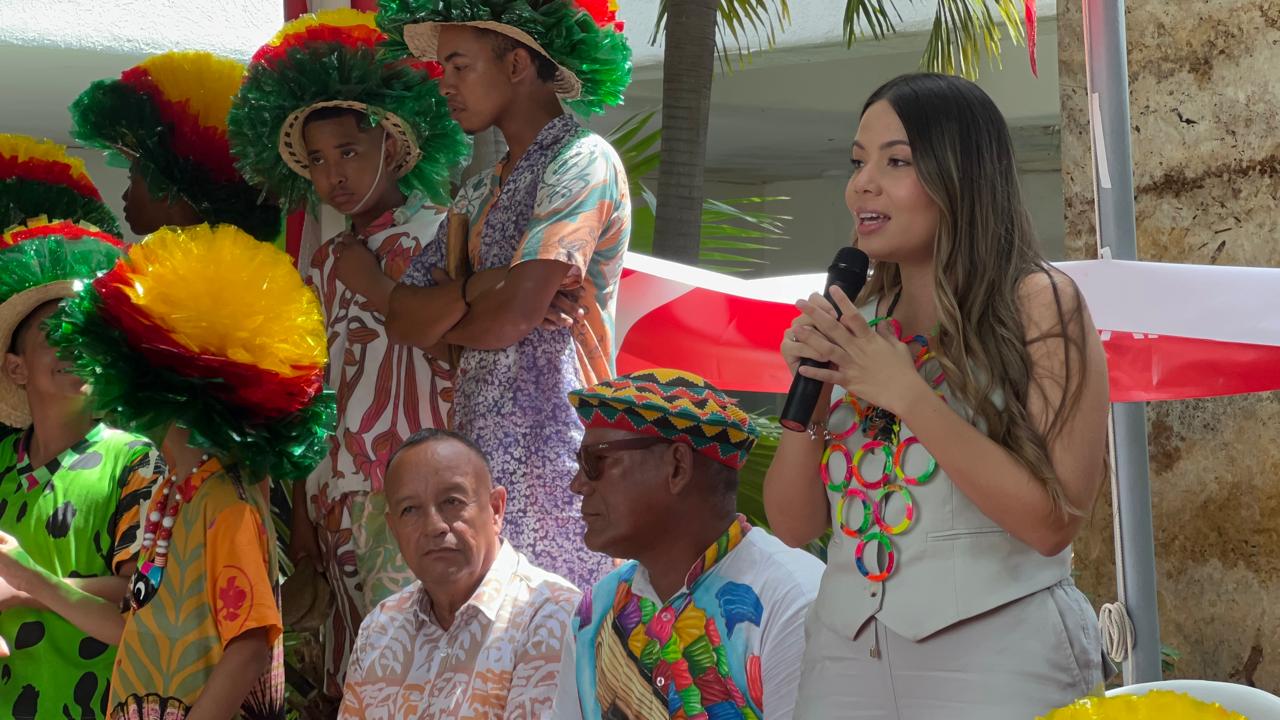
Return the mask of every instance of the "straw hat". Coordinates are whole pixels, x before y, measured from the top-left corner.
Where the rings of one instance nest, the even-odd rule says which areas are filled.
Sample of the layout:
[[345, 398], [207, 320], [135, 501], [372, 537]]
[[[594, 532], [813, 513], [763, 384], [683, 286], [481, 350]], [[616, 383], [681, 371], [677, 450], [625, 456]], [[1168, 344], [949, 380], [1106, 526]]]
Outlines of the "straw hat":
[[562, 100], [575, 100], [581, 97], [583, 83], [575, 73], [559, 63], [542, 45], [526, 32], [507, 24], [491, 21], [469, 21], [465, 22], [425, 22], [406, 25], [404, 29], [404, 41], [414, 56], [422, 60], [439, 62], [438, 51], [439, 36], [442, 28], [446, 26], [467, 26], [499, 33], [516, 40], [535, 50], [555, 64], [557, 72], [552, 84], [556, 93]]
[[290, 113], [281, 127], [278, 144], [279, 154], [292, 171], [310, 180], [310, 169], [303, 134], [306, 118], [314, 111], [325, 108], [343, 108], [355, 110], [379, 117], [379, 123], [397, 142], [397, 153], [388, 169], [399, 179], [409, 172], [422, 157], [422, 152], [414, 134], [405, 121], [392, 112], [374, 110], [366, 103], [349, 100], [333, 100], [315, 103]]
[[[75, 281], [65, 280], [34, 287], [16, 294], [0, 304], [0, 349], [7, 354], [17, 326], [37, 308], [50, 301], [68, 298], [75, 294]], [[21, 429], [32, 422], [25, 388], [14, 384], [5, 372], [0, 372], [0, 423]]]
[[[112, 267], [123, 251], [124, 245], [118, 238], [89, 225], [63, 221], [51, 222], [40, 217], [24, 226], [15, 226], [0, 235], [0, 354], [8, 351], [16, 329], [35, 309], [48, 302], [71, 297], [79, 291], [79, 281], [91, 280]], [[0, 371], [0, 423], [22, 428], [32, 422], [25, 389], [10, 382], [6, 374]]]
[[305, 560], [295, 567], [293, 572], [282, 584], [281, 591], [284, 626], [295, 632], [312, 632], [320, 629], [328, 615], [333, 602], [331, 589], [327, 581], [315, 568], [311, 562]]
[[384, 57], [439, 61], [439, 34], [445, 26], [468, 27], [493, 32], [522, 43], [553, 62], [557, 69], [551, 86], [568, 109], [584, 117], [601, 114], [609, 107], [620, 104], [631, 77], [632, 53], [617, 17], [617, 3], [613, 0], [488, 0], [473, 2], [442, 2], [438, 0], [380, 0], [377, 23], [388, 39], [381, 46]]
[[370, 118], [396, 139], [396, 152], [385, 172], [406, 196], [419, 192], [436, 204], [448, 204], [451, 199], [450, 183], [454, 170], [463, 164], [470, 151], [470, 141], [450, 116], [446, 102], [437, 88], [438, 65], [382, 56], [381, 47], [384, 35], [375, 24], [376, 14], [345, 8], [305, 15], [288, 23], [253, 55], [228, 116], [228, 139], [238, 167], [248, 181], [291, 208], [319, 201], [312, 183], [303, 129], [311, 113], [326, 108], [345, 108]]

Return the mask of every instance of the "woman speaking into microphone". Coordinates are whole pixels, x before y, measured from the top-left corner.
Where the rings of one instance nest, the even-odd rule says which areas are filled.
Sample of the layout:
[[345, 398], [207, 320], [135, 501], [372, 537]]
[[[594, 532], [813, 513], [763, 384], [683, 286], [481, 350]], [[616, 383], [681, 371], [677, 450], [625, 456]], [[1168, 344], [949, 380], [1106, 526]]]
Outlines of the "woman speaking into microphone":
[[[1106, 476], [1108, 391], [1104, 352], [1077, 286], [1042, 257], [1020, 192], [1009, 130], [994, 102], [974, 83], [951, 76], [912, 73], [884, 84], [865, 103], [851, 153], [852, 173], [845, 196], [855, 224], [855, 244], [873, 260], [873, 276], [857, 299], [831, 288], [832, 303], [817, 293], [796, 304], [802, 312], [785, 335], [780, 350], [794, 372], [826, 383], [807, 432], [786, 432], [766, 478], [765, 503], [772, 530], [791, 546], [804, 545], [832, 530], [826, 571], [809, 622], [797, 719], [886, 718], [906, 720], [1028, 720], [1098, 689], [1103, 679], [1100, 637], [1090, 605], [1070, 579], [1071, 545]], [[826, 367], [799, 367], [801, 358], [821, 361]]]

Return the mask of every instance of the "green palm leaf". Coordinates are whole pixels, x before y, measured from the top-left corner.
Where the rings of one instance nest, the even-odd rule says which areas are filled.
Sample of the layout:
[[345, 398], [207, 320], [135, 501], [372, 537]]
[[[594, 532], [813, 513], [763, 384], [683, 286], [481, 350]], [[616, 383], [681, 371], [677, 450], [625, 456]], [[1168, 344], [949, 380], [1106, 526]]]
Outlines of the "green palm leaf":
[[[1016, 44], [1026, 42], [1019, 4], [1016, 0], [936, 0], [937, 7], [921, 66], [931, 71], [959, 75], [972, 79], [977, 77], [982, 58], [987, 55], [995, 66], [999, 64], [1001, 41], [1005, 30]], [[733, 53], [744, 61], [754, 51], [775, 47], [778, 35], [791, 21], [788, 0], [719, 0], [718, 48], [723, 62]], [[846, 0], [843, 18], [843, 33], [847, 46], [866, 35], [879, 40], [895, 32], [902, 18], [894, 0]], [[657, 18], [650, 42], [655, 43], [666, 27], [669, 0], [660, 0]]]
[[[970, 79], [977, 78], [983, 56], [989, 57], [993, 65], [999, 65], [1002, 37], [1005, 30], [1016, 44], [1025, 43], [1025, 35], [1017, 0], [937, 0], [937, 7], [922, 62], [923, 68], [935, 72], [960, 75]], [[895, 3], [885, 0], [847, 0], [843, 22], [846, 44], [851, 46], [854, 41], [868, 35], [878, 40], [897, 31], [894, 18], [901, 22]]]
[[[718, 14], [717, 43], [722, 60], [726, 65], [732, 51], [739, 59], [740, 63], [746, 60], [754, 50], [771, 48], [776, 44], [777, 36], [791, 21], [788, 0], [719, 0]], [[655, 26], [650, 42], [655, 43], [666, 27], [669, 0], [660, 0]]]
[[[764, 479], [776, 453], [783, 429], [775, 416], [752, 413], [751, 418], [761, 432], [760, 437], [739, 474], [737, 509], [754, 525], [768, 529], [769, 525], [763, 499]], [[825, 561], [830, 531], [820, 538], [808, 544], [805, 550]]]
[[[790, 217], [755, 209], [763, 203], [790, 200], [785, 197], [748, 197], [721, 201], [706, 199], [702, 209], [700, 267], [721, 272], [741, 272], [751, 266], [765, 263], [761, 259], [733, 251], [764, 251], [777, 249], [775, 245], [759, 242], [786, 240], [785, 223]], [[649, 129], [657, 113], [656, 109], [629, 116], [606, 136], [623, 162], [633, 194], [632, 233], [629, 247], [632, 251], [652, 254], [656, 197], [642, 179], [658, 171], [660, 157], [656, 147], [661, 141], [661, 128]]]

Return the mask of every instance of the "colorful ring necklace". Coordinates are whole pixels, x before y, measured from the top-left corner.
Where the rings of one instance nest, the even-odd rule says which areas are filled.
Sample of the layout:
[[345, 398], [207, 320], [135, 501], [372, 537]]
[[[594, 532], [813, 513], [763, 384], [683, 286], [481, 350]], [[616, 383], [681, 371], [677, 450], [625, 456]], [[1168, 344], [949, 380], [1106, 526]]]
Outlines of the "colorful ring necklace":
[[210, 455], [204, 454], [180, 484], [177, 479], [177, 474], [170, 470], [155, 491], [148, 506], [139, 558], [143, 559], [139, 565], [130, 584], [129, 604], [134, 611], [141, 609], [153, 598], [162, 580], [167, 562], [171, 540], [177, 516], [183, 505], [191, 500], [197, 488], [186, 482], [198, 472], [210, 459]]
[[[853, 555], [856, 570], [871, 582], [884, 582], [896, 568], [896, 553], [891, 537], [909, 531], [917, 515], [915, 498], [907, 486], [922, 486], [932, 480], [937, 471], [937, 460], [926, 452], [928, 463], [924, 470], [915, 475], [908, 475], [905, 466], [907, 455], [913, 446], [922, 445], [917, 437], [901, 438], [902, 426], [900, 418], [882, 408], [862, 405], [856, 397], [847, 393], [830, 405], [828, 419], [847, 404], [855, 413], [849, 429], [839, 433], [828, 433], [829, 444], [822, 455], [820, 473], [825, 488], [839, 496], [836, 502], [838, 528], [844, 536], [859, 539]], [[924, 334], [904, 339], [902, 325], [892, 314], [901, 296], [900, 290], [892, 300], [884, 316], [874, 318], [867, 323], [873, 328], [885, 322], [894, 338], [904, 343], [917, 343], [921, 348], [914, 353], [913, 362], [916, 371], [923, 372], [927, 362], [935, 357]], [[869, 480], [862, 474], [862, 465], [867, 456], [879, 454], [885, 459], [880, 478]], [[902, 520], [891, 525], [887, 519], [888, 504], [894, 495], [901, 496], [904, 506]], [[885, 559], [881, 568], [874, 573], [868, 566], [864, 555], [871, 546], [883, 551]], [[830, 462], [837, 454], [845, 460], [845, 472], [842, 482], [831, 476]], [[852, 455], [846, 442], [856, 428], [867, 441]], [[862, 504], [861, 522], [855, 527], [850, 524], [848, 517], [856, 500]], [[945, 375], [940, 371], [928, 383], [940, 395]]]

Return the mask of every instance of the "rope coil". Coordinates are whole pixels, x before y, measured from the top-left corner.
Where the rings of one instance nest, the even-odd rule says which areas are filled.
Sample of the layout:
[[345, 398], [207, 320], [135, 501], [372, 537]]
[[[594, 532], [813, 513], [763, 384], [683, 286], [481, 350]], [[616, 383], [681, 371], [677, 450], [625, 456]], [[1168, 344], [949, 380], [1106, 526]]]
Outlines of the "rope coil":
[[1127, 660], [1134, 646], [1135, 640], [1135, 633], [1127, 609], [1122, 602], [1103, 604], [1099, 611], [1099, 621], [1104, 649], [1109, 657], [1115, 662], [1122, 663]]

